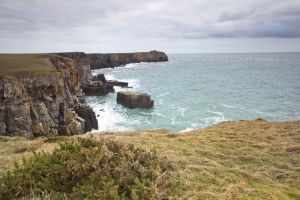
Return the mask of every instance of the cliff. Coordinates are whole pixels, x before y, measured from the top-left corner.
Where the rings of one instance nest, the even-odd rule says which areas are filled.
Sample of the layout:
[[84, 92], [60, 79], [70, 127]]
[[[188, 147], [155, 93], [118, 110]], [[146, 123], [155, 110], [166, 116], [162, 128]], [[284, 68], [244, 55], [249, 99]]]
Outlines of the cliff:
[[88, 70], [77, 64], [74, 60], [55, 55], [45, 54], [6, 55], [2, 54], [0, 58], [0, 135], [13, 136], [24, 136], [30, 138], [43, 135], [51, 136], [60, 135], [71, 135], [84, 133], [98, 127], [97, 121], [93, 111], [85, 102], [85, 96], [81, 91], [80, 86], [81, 82], [87, 81], [89, 77], [84, 75], [88, 73]]
[[[30, 138], [43, 135], [49, 136], [64, 135], [74, 135], [83, 133], [99, 127], [97, 121], [94, 111], [85, 103], [85, 94], [82, 93], [82, 89], [92, 88], [94, 90], [104, 89], [108, 91], [113, 91], [113, 84], [102, 83], [105, 85], [94, 87], [92, 79], [91, 68], [95, 69], [120, 66], [130, 63], [167, 61], [168, 57], [165, 53], [156, 51], [131, 53], [97, 54], [88, 54], [80, 52], [42, 54], [0, 54], [0, 135], [9, 136], [24, 136]], [[108, 92], [101, 92], [105, 94]]]
[[59, 55], [74, 59], [75, 60], [82, 63], [89, 63], [91, 68], [92, 69], [111, 68], [125, 65], [130, 63], [151, 62], [159, 62], [168, 61], [168, 57], [164, 52], [156, 51], [151, 51], [149, 52], [125, 53], [106, 53], [108, 54], [98, 53], [86, 54], [82, 52], [59, 53], [57, 54]]

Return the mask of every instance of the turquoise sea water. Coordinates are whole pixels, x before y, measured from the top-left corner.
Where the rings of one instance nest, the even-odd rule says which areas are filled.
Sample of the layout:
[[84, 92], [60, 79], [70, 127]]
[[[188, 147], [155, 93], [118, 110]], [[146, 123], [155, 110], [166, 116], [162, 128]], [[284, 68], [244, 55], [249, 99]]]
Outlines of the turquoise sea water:
[[126, 81], [134, 88], [130, 89], [116, 87], [116, 92], [126, 90], [149, 93], [154, 101], [154, 108], [149, 110], [143, 109], [128, 109], [116, 103], [116, 93], [112, 93], [104, 97], [88, 97], [88, 102], [94, 109], [98, 117], [100, 131], [116, 131], [150, 129], [168, 129], [176, 131], [186, 131], [208, 126], [222, 121], [233, 120], [262, 118], [279, 121], [300, 119], [300, 53], [280, 53], [276, 54], [185, 54], [169, 55], [170, 62], [130, 64], [124, 67], [96, 70], [92, 73], [104, 73], [108, 79]]

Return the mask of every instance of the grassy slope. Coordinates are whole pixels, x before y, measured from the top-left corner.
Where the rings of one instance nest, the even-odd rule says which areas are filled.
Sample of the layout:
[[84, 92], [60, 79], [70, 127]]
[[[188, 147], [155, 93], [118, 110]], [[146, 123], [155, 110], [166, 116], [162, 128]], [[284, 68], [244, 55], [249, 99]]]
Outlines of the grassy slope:
[[[174, 180], [175, 184], [173, 193], [176, 199], [289, 199], [300, 199], [300, 121], [291, 122], [240, 121], [242, 122], [226, 122], [203, 129], [183, 134], [176, 134], [166, 131], [149, 131], [125, 133], [95, 135], [96, 138], [106, 138], [126, 143], [133, 143], [148, 149], [155, 149], [159, 155], [167, 156], [169, 160], [178, 166], [174, 174]], [[11, 167], [14, 160], [19, 160], [24, 155], [28, 155], [31, 150], [40, 150], [46, 148], [47, 151], [51, 151], [57, 144], [57, 142], [67, 138], [51, 139], [40, 138], [32, 141], [16, 138], [0, 138], [0, 160], [4, 161], [0, 166], [0, 174], [3, 174]]]
[[55, 71], [55, 68], [49, 64], [44, 60], [45, 56], [44, 54], [0, 54], [0, 76], [9, 75], [17, 75], [22, 74], [20, 75], [32, 74], [36, 75], [43, 74], [47, 74], [47, 73]]

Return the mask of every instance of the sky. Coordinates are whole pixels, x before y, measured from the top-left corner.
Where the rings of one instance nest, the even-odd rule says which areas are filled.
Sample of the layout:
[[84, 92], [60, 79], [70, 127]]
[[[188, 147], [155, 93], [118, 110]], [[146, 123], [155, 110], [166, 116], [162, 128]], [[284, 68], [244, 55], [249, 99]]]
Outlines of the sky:
[[0, 52], [4, 53], [82, 51], [89, 53], [94, 52], [129, 52], [159, 50], [169, 53], [236, 53], [259, 52], [300, 52], [300, 0], [67, 0], [0, 0]]

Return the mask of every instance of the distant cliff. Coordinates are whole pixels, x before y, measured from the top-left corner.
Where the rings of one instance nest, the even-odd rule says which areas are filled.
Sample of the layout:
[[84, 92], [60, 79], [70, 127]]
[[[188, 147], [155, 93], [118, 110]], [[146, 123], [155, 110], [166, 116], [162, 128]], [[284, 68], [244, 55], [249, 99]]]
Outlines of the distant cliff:
[[111, 68], [121, 66], [132, 63], [149, 62], [159, 62], [168, 61], [168, 57], [164, 52], [156, 51], [149, 51], [151, 52], [147, 52], [125, 53], [98, 53], [86, 54], [82, 52], [73, 52], [63, 53], [59, 53], [57, 54], [63, 56], [76, 60], [77, 62], [86, 63], [84, 64], [89, 63], [91, 68], [92, 69]]

